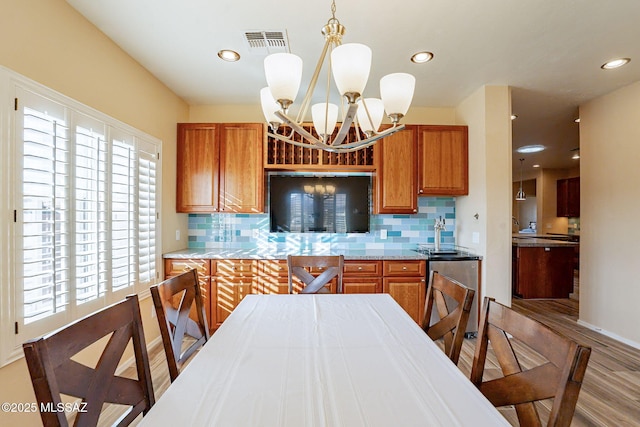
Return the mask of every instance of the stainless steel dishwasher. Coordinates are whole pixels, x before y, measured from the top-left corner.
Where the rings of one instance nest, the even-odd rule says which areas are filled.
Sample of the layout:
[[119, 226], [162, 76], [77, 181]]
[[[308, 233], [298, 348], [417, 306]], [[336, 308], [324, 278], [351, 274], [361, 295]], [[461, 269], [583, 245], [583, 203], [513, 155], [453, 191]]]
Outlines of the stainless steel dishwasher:
[[473, 301], [465, 336], [468, 337], [473, 337], [477, 335], [478, 327], [478, 317], [479, 311], [478, 302], [480, 298], [481, 259], [479, 256], [457, 248], [435, 250], [428, 247], [419, 247], [417, 251], [428, 255], [427, 274], [427, 284], [431, 271], [436, 271], [455, 280], [476, 291]]

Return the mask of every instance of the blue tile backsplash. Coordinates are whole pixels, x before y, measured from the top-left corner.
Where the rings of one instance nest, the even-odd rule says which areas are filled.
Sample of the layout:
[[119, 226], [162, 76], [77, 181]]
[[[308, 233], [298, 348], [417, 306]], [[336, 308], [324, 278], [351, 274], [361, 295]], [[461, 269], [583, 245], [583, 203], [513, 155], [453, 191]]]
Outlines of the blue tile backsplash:
[[[411, 215], [370, 215], [370, 233], [269, 233], [269, 214], [189, 214], [188, 225], [189, 249], [201, 249], [225, 247], [250, 248], [257, 246], [280, 245], [299, 248], [320, 249], [339, 249], [343, 247], [351, 249], [414, 249], [417, 244], [434, 243], [434, 221], [440, 216], [446, 219], [446, 230], [442, 232], [442, 244], [455, 244], [455, 197], [418, 197], [418, 213]], [[381, 230], [387, 230], [387, 239], [381, 239]]]

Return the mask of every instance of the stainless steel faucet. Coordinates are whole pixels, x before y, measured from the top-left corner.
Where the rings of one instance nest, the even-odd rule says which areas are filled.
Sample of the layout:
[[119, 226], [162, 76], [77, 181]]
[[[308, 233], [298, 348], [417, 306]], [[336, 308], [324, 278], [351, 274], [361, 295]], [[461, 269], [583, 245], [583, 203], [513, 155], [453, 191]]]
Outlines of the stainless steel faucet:
[[440, 250], [441, 236], [441, 231], [444, 230], [446, 231], [445, 223], [445, 219], [440, 216], [439, 219], [436, 219], [434, 225], [435, 235], [434, 242], [435, 250], [438, 251]]

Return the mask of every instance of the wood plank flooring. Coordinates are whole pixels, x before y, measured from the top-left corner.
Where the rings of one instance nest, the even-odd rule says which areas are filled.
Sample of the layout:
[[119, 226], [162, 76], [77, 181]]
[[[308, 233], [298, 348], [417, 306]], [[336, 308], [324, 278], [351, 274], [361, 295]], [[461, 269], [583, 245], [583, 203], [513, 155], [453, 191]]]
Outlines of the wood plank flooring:
[[[566, 299], [552, 300], [513, 300], [513, 307], [519, 311], [544, 323], [581, 343], [592, 347], [592, 352], [574, 416], [572, 426], [579, 427], [587, 426], [610, 427], [640, 427], [640, 351], [577, 324], [578, 308], [577, 301]], [[170, 384], [164, 352], [160, 344], [149, 351], [150, 362], [156, 400], [160, 398]], [[469, 377], [476, 339], [465, 339], [459, 364], [460, 369]], [[117, 416], [113, 410], [106, 409], [99, 425], [110, 425]], [[500, 410], [513, 426], [518, 424], [514, 409], [507, 408]], [[517, 346], [516, 351], [524, 353], [523, 365], [528, 359], [534, 363], [538, 360], [536, 354]], [[539, 403], [539, 412], [545, 422], [551, 406], [551, 401]], [[495, 370], [499, 369], [494, 358], [489, 354], [488, 359]], [[491, 375], [491, 366], [487, 365], [487, 375]]]

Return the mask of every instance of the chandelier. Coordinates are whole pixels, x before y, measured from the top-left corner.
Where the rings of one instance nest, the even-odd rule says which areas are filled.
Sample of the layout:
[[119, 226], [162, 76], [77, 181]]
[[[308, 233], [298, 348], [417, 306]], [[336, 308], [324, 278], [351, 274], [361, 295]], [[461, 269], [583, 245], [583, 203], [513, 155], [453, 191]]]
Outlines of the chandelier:
[[[302, 74], [302, 58], [290, 53], [277, 53], [267, 56], [264, 61], [265, 73], [268, 86], [260, 91], [262, 109], [270, 128], [269, 137], [298, 146], [336, 152], [354, 151], [371, 145], [378, 140], [403, 129], [399, 122], [410, 106], [415, 86], [415, 77], [406, 73], [395, 73], [384, 76], [380, 81], [380, 99], [362, 97], [368, 79], [371, 65], [371, 48], [359, 43], [341, 44], [345, 29], [335, 16], [336, 6], [333, 0], [331, 6], [332, 16], [321, 31], [325, 38], [325, 43], [309, 85], [295, 120], [289, 117], [288, 112], [295, 99], [300, 86]], [[325, 102], [311, 105], [312, 120], [318, 138], [302, 127], [302, 123], [308, 112], [313, 94], [324, 62], [329, 54]], [[338, 119], [338, 106], [329, 102], [331, 81], [331, 73], [341, 98], [342, 122], [337, 134], [333, 136]], [[379, 133], [380, 127], [385, 111], [392, 123], [391, 127]], [[355, 141], [344, 142], [353, 123], [356, 128]], [[289, 134], [281, 127], [282, 122], [289, 126]], [[303, 138], [292, 139], [296, 133]]]

